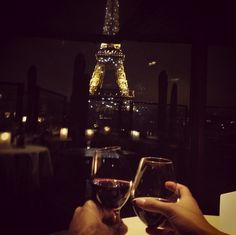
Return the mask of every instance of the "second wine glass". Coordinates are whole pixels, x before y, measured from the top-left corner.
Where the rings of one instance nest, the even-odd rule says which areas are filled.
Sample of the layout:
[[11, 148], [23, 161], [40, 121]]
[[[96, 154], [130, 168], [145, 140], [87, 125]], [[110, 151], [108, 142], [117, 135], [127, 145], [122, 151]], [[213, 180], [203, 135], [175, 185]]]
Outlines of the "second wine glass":
[[[131, 192], [131, 196], [132, 200], [136, 198], [145, 197], [151, 197], [157, 200], [165, 202], [173, 202], [177, 200], [177, 193], [169, 190], [165, 187], [165, 182], [170, 181], [176, 181], [175, 176], [173, 162], [170, 160], [165, 158], [147, 157], [143, 157], [140, 161]], [[161, 227], [166, 222], [166, 218], [162, 214], [146, 211], [138, 207], [133, 202], [133, 207], [135, 212], [140, 219], [149, 227]]]
[[97, 149], [93, 158], [92, 164], [91, 181], [92, 185], [93, 197], [105, 208], [114, 210], [117, 216], [120, 216], [120, 210], [129, 198], [132, 182], [130, 175], [129, 165], [126, 160], [126, 157], [122, 154], [120, 146], [113, 146]]

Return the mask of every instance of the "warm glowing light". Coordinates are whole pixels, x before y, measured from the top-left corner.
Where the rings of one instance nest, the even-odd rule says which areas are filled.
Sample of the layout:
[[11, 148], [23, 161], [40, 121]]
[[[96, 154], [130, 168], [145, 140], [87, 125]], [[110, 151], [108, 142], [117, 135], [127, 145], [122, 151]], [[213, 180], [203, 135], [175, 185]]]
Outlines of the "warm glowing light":
[[106, 35], [115, 35], [119, 30], [119, 1], [117, 0], [107, 0], [106, 6], [105, 19], [104, 25], [103, 28], [103, 34]]
[[10, 147], [11, 141], [11, 132], [1, 132], [0, 135], [0, 146], [3, 147]]
[[60, 139], [63, 140], [67, 139], [68, 137], [68, 128], [61, 128], [60, 131]]
[[105, 127], [103, 129], [105, 134], [107, 134], [111, 131], [111, 127], [107, 126], [103, 126]]
[[1, 139], [2, 141], [6, 141], [6, 140], [10, 139], [11, 134], [9, 132], [5, 132], [1, 134]]
[[181, 79], [178, 77], [174, 78], [170, 78], [169, 81], [173, 82], [177, 82]]
[[98, 128], [100, 126], [96, 123], [93, 124], [94, 128]]
[[[121, 43], [109, 43], [101, 42], [99, 51], [95, 55], [97, 63], [96, 63], [89, 85], [89, 91], [90, 95], [99, 95], [99, 91], [102, 87], [104, 77], [107, 65], [112, 68], [115, 72], [116, 76], [116, 82], [119, 88], [119, 92], [121, 96], [128, 97], [131, 95], [129, 90], [123, 63], [125, 59], [125, 55], [123, 53], [121, 49]], [[115, 35], [119, 30], [119, 0], [107, 0], [105, 16], [105, 19], [103, 27], [103, 35]]]
[[85, 132], [85, 136], [88, 138], [92, 138], [94, 135], [94, 129], [86, 129]]
[[126, 111], [130, 111], [130, 105], [126, 105], [126, 107], [125, 105]]
[[135, 140], [139, 140], [140, 136], [140, 132], [135, 130], [131, 130], [130, 134], [132, 139]]
[[90, 149], [91, 147], [91, 143], [94, 136], [94, 132], [95, 133], [94, 129], [86, 129], [85, 131], [85, 135], [87, 143], [87, 149]]
[[5, 117], [6, 118], [10, 118], [11, 113], [10, 112], [6, 112], [4, 113]]
[[24, 124], [27, 120], [27, 116], [22, 116], [22, 121]]
[[152, 61], [148, 63], [148, 66], [151, 66], [156, 65], [157, 62], [156, 61]]
[[45, 120], [44, 119], [43, 117], [38, 117], [38, 122], [41, 123]]

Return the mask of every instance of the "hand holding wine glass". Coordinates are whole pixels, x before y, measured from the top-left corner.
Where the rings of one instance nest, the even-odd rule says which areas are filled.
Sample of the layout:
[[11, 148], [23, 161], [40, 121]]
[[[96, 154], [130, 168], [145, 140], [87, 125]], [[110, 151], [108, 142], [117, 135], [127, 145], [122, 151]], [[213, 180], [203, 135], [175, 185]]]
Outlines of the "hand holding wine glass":
[[152, 198], [139, 198], [135, 200], [136, 206], [137, 206], [147, 211], [153, 212], [160, 213], [164, 215], [168, 218], [168, 222], [171, 224], [175, 231], [165, 230], [160, 231], [155, 228], [151, 227], [146, 227], [146, 232], [153, 235], [156, 234], [160, 235], [161, 234], [169, 235], [170, 234], [193, 234], [197, 235], [201, 234], [210, 235], [229, 235], [212, 226], [207, 220], [204, 216], [197, 202], [188, 187], [179, 183], [176, 186], [176, 182], [166, 181], [165, 185], [169, 190], [173, 191], [178, 190], [179, 196], [177, 202], [169, 203], [161, 202]]
[[112, 211], [108, 211], [103, 209], [98, 205], [94, 202], [90, 200], [87, 200], [82, 207], [78, 207], [75, 209], [73, 217], [70, 223], [68, 234], [69, 235], [80, 235], [84, 234], [89, 235], [115, 235], [113, 234], [120, 235], [124, 235], [127, 231], [128, 229], [126, 225], [120, 220], [116, 220], [111, 224], [104, 223], [104, 221], [111, 220], [114, 218], [114, 214]]
[[[166, 218], [164, 215], [154, 212], [147, 211], [140, 207], [135, 204], [135, 199], [140, 198], [144, 200], [147, 198], [152, 198], [152, 199], [168, 203], [169, 202], [175, 202], [177, 199], [177, 194], [175, 188], [176, 184], [175, 183], [175, 176], [173, 163], [171, 160], [164, 158], [149, 157], [145, 157], [141, 159], [134, 182], [131, 192], [131, 196], [133, 200], [133, 207], [135, 212], [144, 223], [149, 227], [155, 228], [159, 228], [163, 229], [163, 226], [166, 222]], [[166, 182], [172, 181], [174, 185], [172, 185], [172, 190], [169, 190], [166, 186]]]
[[101, 206], [107, 209], [111, 209], [115, 212], [118, 217], [120, 216], [120, 210], [129, 198], [132, 182], [130, 175], [130, 170], [125, 158], [122, 154], [120, 146], [111, 146], [113, 147], [108, 147], [97, 149], [93, 158], [91, 178], [92, 184], [95, 200], [99, 202]]

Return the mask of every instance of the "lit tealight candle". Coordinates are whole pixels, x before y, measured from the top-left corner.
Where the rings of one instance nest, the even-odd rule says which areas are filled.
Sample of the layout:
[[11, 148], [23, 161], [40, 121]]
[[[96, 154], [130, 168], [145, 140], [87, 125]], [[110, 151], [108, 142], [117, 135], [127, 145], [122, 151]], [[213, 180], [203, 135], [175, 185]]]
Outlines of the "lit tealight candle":
[[87, 143], [87, 149], [90, 149], [91, 147], [91, 143], [94, 136], [95, 131], [93, 130], [95, 129], [86, 129], [85, 132], [85, 136]]
[[0, 135], [0, 146], [2, 147], [6, 147], [4, 148], [9, 147], [10, 147], [11, 143], [11, 133], [9, 132], [1, 132]]
[[131, 130], [130, 135], [131, 133], [131, 138], [134, 140], [139, 140], [140, 136], [140, 132], [135, 130]]
[[60, 131], [60, 139], [62, 140], [66, 140], [68, 137], [68, 128], [61, 128]]
[[93, 138], [94, 134], [94, 130], [92, 129], [87, 129], [86, 128], [85, 133], [86, 138], [90, 139]]
[[111, 130], [112, 129], [108, 126], [104, 126], [104, 128], [103, 129], [105, 134], [108, 134]]
[[22, 116], [22, 121], [24, 124], [27, 120], [27, 116]]

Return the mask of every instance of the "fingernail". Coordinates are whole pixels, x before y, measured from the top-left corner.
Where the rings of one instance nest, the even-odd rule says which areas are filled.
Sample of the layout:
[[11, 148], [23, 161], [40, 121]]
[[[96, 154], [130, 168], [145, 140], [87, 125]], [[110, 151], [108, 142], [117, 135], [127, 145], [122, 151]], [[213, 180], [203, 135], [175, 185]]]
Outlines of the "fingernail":
[[133, 201], [135, 204], [140, 205], [140, 206], [145, 204], [146, 200], [143, 198], [135, 198]]

